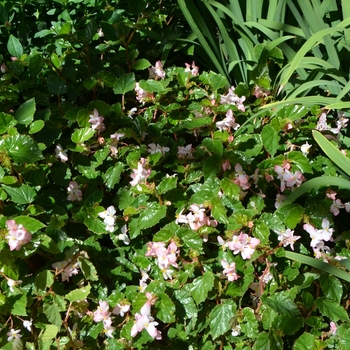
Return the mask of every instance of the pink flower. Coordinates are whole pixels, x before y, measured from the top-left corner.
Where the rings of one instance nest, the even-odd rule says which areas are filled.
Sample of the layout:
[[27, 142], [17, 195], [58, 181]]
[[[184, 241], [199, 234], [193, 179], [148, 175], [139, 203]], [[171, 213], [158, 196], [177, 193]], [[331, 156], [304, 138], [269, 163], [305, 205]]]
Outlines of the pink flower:
[[240, 97], [235, 94], [234, 91], [235, 90], [233, 86], [229, 89], [229, 90], [227, 95], [221, 95], [221, 98], [220, 103], [223, 104], [231, 104], [236, 105], [238, 109], [244, 112], [245, 112], [245, 108], [243, 104], [243, 103], [245, 100], [245, 96]]
[[193, 159], [192, 152], [192, 144], [188, 144], [188, 145], [184, 147], [185, 146], [178, 146], [178, 150], [177, 154], [179, 159]]
[[233, 182], [240, 186], [242, 190], [245, 190], [249, 188], [250, 186], [249, 180], [249, 176], [244, 172], [242, 167], [238, 162], [235, 166], [235, 169], [236, 173], [235, 174], [236, 178]]
[[227, 277], [228, 281], [234, 281], [240, 278], [240, 277], [236, 272], [236, 266], [235, 262], [233, 262], [229, 264], [228, 263], [226, 260], [222, 259], [221, 262], [222, 267], [224, 268], [223, 272]]
[[145, 158], [140, 158], [140, 160], [138, 163], [137, 169], [133, 169], [133, 174], [131, 174], [131, 178], [134, 179], [129, 183], [133, 186], [135, 186], [138, 184], [146, 182], [146, 181], [149, 176], [151, 172], [151, 169], [147, 169], [146, 166], [147, 161], [146, 160]]
[[144, 90], [140, 87], [138, 82], [137, 82], [134, 89], [136, 93], [136, 98], [140, 103], [145, 104], [148, 100], [152, 100], [153, 98], [153, 94]]
[[276, 210], [282, 203], [286, 197], [286, 196], [279, 194], [277, 194], [276, 199], [275, 206]]
[[337, 216], [340, 212], [339, 208], [340, 209], [341, 209], [345, 207], [342, 203], [340, 199], [335, 199], [337, 200], [334, 200], [330, 208], [330, 212], [332, 212], [334, 216]]
[[68, 195], [67, 200], [70, 201], [81, 201], [82, 199], [82, 192], [77, 182], [75, 181], [70, 181], [69, 185], [67, 188]]
[[260, 240], [256, 238], [248, 236], [247, 234], [241, 232], [237, 237], [237, 235], [233, 236], [232, 240], [228, 245], [229, 249], [232, 250], [235, 255], [241, 253], [242, 258], [246, 260], [246, 259], [250, 259], [253, 254], [255, 251], [255, 247], [260, 244]]
[[192, 65], [191, 65], [187, 63], [185, 63], [186, 69], [185, 67], [185, 72], [191, 72], [192, 76], [197, 76], [199, 71], [199, 67], [196, 66], [194, 61], [193, 60]]
[[334, 322], [330, 322], [330, 334], [335, 335], [337, 330], [337, 327], [335, 323]]
[[70, 277], [79, 273], [79, 263], [71, 264], [71, 259], [66, 260], [68, 261], [64, 261], [53, 263], [52, 266], [57, 272], [60, 272], [61, 270], [62, 276], [62, 282], [67, 281], [69, 281], [69, 277]]
[[317, 229], [313, 226], [309, 224], [304, 224], [303, 226], [304, 230], [308, 232], [310, 236], [311, 240], [310, 246], [315, 248], [317, 244], [324, 241], [332, 241], [332, 239], [333, 229], [329, 227], [329, 223], [328, 219], [324, 218], [322, 222], [322, 229]]
[[105, 117], [99, 116], [99, 111], [95, 108], [92, 115], [90, 115], [90, 117], [89, 121], [91, 124], [92, 129], [96, 130], [100, 132], [104, 131], [106, 129], [104, 123], [103, 124], [104, 118]]
[[150, 147], [146, 150], [151, 154], [162, 153], [160, 154], [165, 155], [165, 153], [170, 151], [170, 148], [168, 147], [161, 146], [158, 144], [152, 143], [147, 146]]
[[8, 235], [4, 238], [8, 239], [8, 243], [11, 251], [14, 250], [20, 250], [21, 247], [32, 240], [32, 236], [31, 233], [26, 230], [21, 224], [17, 225], [17, 223], [13, 220], [7, 220], [6, 223], [7, 227], [9, 230]]
[[294, 230], [288, 229], [284, 231], [275, 231], [278, 235], [278, 240], [282, 243], [284, 247], [288, 247], [286, 246], [290, 245], [291, 249], [294, 250], [294, 244], [296, 241], [297, 240], [301, 238], [301, 236], [294, 236]]
[[235, 122], [235, 119], [233, 115], [233, 111], [231, 109], [227, 111], [225, 119], [216, 123], [216, 127], [221, 131], [225, 130], [229, 131], [231, 128], [231, 127], [235, 130], [236, 130], [241, 126]]
[[226, 159], [222, 165], [222, 167], [223, 171], [230, 170], [231, 170], [231, 165], [229, 160], [227, 158], [227, 161]]
[[120, 315], [122, 318], [130, 309], [130, 304], [122, 303], [118, 303], [114, 308], [112, 312], [114, 314]]
[[149, 78], [151, 79], [155, 79], [159, 78], [164, 79], [166, 74], [164, 70], [163, 69], [161, 61], [158, 60], [155, 65], [150, 68], [148, 68], [149, 72]]
[[107, 302], [105, 301], [99, 300], [99, 305], [94, 313], [94, 321], [97, 322], [103, 321], [105, 324], [105, 321], [108, 325], [110, 322], [110, 317], [111, 313], [109, 311], [109, 306]]

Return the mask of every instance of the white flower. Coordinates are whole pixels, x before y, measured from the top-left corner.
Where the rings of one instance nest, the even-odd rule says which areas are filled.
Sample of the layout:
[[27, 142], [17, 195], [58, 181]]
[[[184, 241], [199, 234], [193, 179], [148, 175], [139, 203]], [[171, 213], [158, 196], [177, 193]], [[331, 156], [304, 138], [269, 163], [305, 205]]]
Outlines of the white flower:
[[9, 278], [7, 279], [7, 283], [11, 292], [14, 292], [14, 287], [16, 287], [23, 282], [21, 280], [15, 281], [17, 280], [13, 280]]
[[240, 325], [236, 325], [232, 330], [232, 331], [231, 335], [235, 337], [240, 335], [241, 331], [241, 329]]
[[313, 145], [309, 145], [307, 141], [306, 143], [301, 146], [301, 152], [305, 155], [307, 155], [309, 152], [309, 150], [312, 146]]
[[8, 342], [12, 341], [12, 340], [21, 338], [20, 331], [21, 330], [17, 330], [11, 329], [7, 334], [8, 338], [7, 339]]
[[116, 217], [115, 215], [116, 211], [114, 207], [115, 206], [109, 206], [105, 211], [98, 213], [98, 216], [104, 219], [104, 223], [106, 224], [106, 230], [109, 232], [113, 232], [114, 230], [114, 228]]
[[66, 162], [68, 159], [67, 152], [66, 154], [67, 150], [68, 149], [63, 149], [61, 145], [60, 144], [56, 145], [55, 152], [56, 153], [55, 157], [60, 159], [62, 163], [63, 162]]
[[118, 239], [124, 241], [122, 242], [126, 245], [129, 245], [130, 244], [130, 240], [128, 236], [127, 235], [127, 225], [124, 225], [121, 229], [121, 231], [122, 233], [118, 235]]
[[31, 318], [29, 322], [28, 320], [23, 321], [23, 327], [27, 329], [29, 331], [31, 331], [32, 321], [32, 320]]

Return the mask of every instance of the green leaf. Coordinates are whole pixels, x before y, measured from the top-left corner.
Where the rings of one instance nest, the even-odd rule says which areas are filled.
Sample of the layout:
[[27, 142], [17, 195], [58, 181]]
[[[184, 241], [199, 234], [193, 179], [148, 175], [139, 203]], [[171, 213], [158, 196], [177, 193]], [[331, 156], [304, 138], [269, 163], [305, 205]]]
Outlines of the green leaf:
[[22, 295], [9, 296], [8, 299], [9, 305], [11, 305], [11, 313], [12, 315], [21, 316], [27, 316], [26, 308], [27, 304], [27, 298], [26, 294], [22, 294]]
[[59, 95], [63, 94], [67, 92], [67, 86], [65, 82], [60, 76], [56, 75], [52, 75], [47, 78], [47, 88], [49, 92], [50, 93], [54, 95]]
[[338, 303], [340, 303], [343, 292], [343, 287], [339, 280], [333, 276], [331, 276], [328, 274], [321, 274], [319, 279], [322, 291], [328, 299], [330, 299]]
[[295, 204], [290, 204], [285, 206], [277, 212], [280, 219], [282, 219], [288, 228], [293, 229], [300, 223], [303, 217], [304, 211], [303, 207], [299, 205], [294, 203]]
[[15, 126], [17, 122], [16, 121], [12, 115], [1, 112], [0, 113], [0, 134], [2, 134], [6, 133], [11, 126]]
[[293, 350], [314, 350], [318, 349], [316, 346], [315, 340], [315, 336], [309, 333], [305, 332], [296, 340], [296, 341], [293, 346]]
[[7, 137], [6, 139], [0, 141], [0, 151], [4, 151], [8, 153], [8, 154], [15, 162], [22, 163], [33, 163], [42, 158], [41, 152], [37, 144], [34, 140], [29, 137], [25, 135], [15, 134], [17, 135]]
[[274, 156], [278, 148], [279, 144], [280, 138], [276, 130], [269, 124], [268, 124], [263, 127], [261, 134], [263, 144], [266, 149], [271, 155], [272, 156]]
[[40, 334], [39, 338], [43, 341], [46, 342], [51, 340], [55, 338], [59, 330], [59, 329], [56, 325], [50, 324], [46, 324], [44, 329], [46, 329]]
[[138, 221], [140, 229], [145, 229], [151, 227], [152, 227], [158, 223], [161, 219], [165, 217], [166, 213], [166, 206], [153, 202], [148, 207], [142, 211], [139, 217]]
[[158, 311], [156, 315], [162, 322], [166, 323], [170, 323], [175, 322], [175, 314], [174, 316], [175, 310], [175, 306], [171, 299], [170, 298], [166, 293], [161, 293], [158, 297], [158, 299], [156, 304], [156, 308]]
[[23, 48], [20, 42], [16, 37], [11, 34], [10, 35], [7, 44], [7, 49], [10, 54], [11, 55], [20, 59], [23, 53]]
[[344, 322], [348, 320], [348, 315], [345, 309], [336, 302], [332, 301], [329, 299], [323, 297], [315, 299], [315, 304], [317, 308], [318, 308], [322, 315], [329, 317], [332, 321], [336, 322], [339, 320], [344, 321]]
[[54, 282], [54, 278], [53, 273], [48, 270], [44, 270], [37, 274], [35, 278], [35, 285], [37, 289], [42, 291], [46, 291], [46, 289], [51, 287]]
[[215, 198], [211, 200], [212, 209], [211, 212], [212, 217], [220, 223], [227, 224], [229, 223], [227, 216], [227, 211], [226, 209], [219, 198]]
[[166, 177], [162, 179], [162, 180], [156, 188], [159, 194], [163, 194], [177, 187], [177, 177], [176, 177], [170, 176], [172, 177]]
[[90, 293], [91, 287], [89, 283], [88, 285], [78, 289], [76, 289], [72, 291], [65, 295], [65, 298], [69, 301], [71, 302], [85, 300]]
[[140, 88], [148, 92], [154, 93], [152, 92], [160, 92], [164, 91], [164, 89], [163, 85], [159, 82], [152, 79], [150, 79], [146, 81], [144, 80], [140, 80], [139, 84]]
[[133, 90], [135, 86], [135, 77], [134, 73], [129, 73], [127, 74], [126, 74], [117, 79], [113, 87], [113, 90], [115, 94], [122, 94], [122, 95], [128, 92]]
[[261, 299], [263, 303], [265, 303], [273, 309], [283, 315], [296, 316], [300, 314], [300, 312], [297, 306], [290, 297], [289, 297], [281, 292], [277, 294], [273, 294], [270, 296], [263, 295]]
[[259, 239], [261, 244], [265, 244], [268, 243], [270, 232], [269, 228], [267, 226], [264, 222], [260, 220], [256, 220], [255, 222], [254, 220], [253, 235], [253, 236]]
[[230, 320], [235, 316], [234, 312], [236, 308], [234, 301], [229, 300], [225, 302], [214, 307], [209, 316], [210, 322], [210, 327], [212, 334], [213, 339], [215, 339], [231, 329]]
[[35, 190], [31, 187], [27, 185], [23, 184], [19, 187], [12, 187], [4, 185], [2, 185], [2, 188], [10, 195], [11, 199], [14, 203], [21, 204], [28, 204], [34, 201], [36, 194]]
[[34, 134], [38, 132], [43, 129], [44, 125], [45, 127], [45, 122], [42, 120], [36, 120], [30, 124], [29, 130], [29, 134]]
[[115, 185], [119, 183], [121, 173], [123, 172], [124, 168], [124, 164], [120, 162], [119, 162], [114, 165], [114, 166], [109, 168], [103, 177], [105, 182], [105, 184], [109, 189], [113, 189]]
[[181, 240], [184, 246], [197, 251], [201, 252], [203, 248], [202, 249], [203, 244], [203, 240], [198, 233], [190, 229], [182, 228], [177, 232], [177, 235]]
[[34, 115], [36, 108], [36, 106], [34, 98], [32, 98], [21, 105], [17, 110], [15, 114], [15, 119], [17, 120], [18, 124], [23, 124], [27, 126], [33, 121]]
[[84, 275], [87, 280], [98, 281], [99, 279], [95, 266], [88, 260], [84, 258], [80, 257], [78, 260], [82, 271]]
[[27, 216], [17, 216], [19, 217], [15, 217], [14, 219], [17, 224], [22, 224], [24, 228], [25, 228], [32, 233], [33, 233], [47, 226], [38, 220]]
[[133, 69], [138, 70], [143, 70], [151, 66], [151, 63], [146, 59], [143, 58], [138, 60], [132, 65]]
[[61, 327], [62, 323], [62, 319], [60, 314], [58, 306], [54, 303], [44, 303], [43, 307], [43, 311], [44, 313], [47, 317], [50, 322], [58, 327]]
[[175, 298], [180, 302], [186, 313], [186, 317], [189, 319], [197, 318], [198, 311], [193, 299], [189, 293], [184, 290], [175, 290], [174, 293]]
[[202, 144], [207, 148], [210, 153], [220, 156], [222, 156], [223, 152], [223, 146], [222, 142], [218, 140], [214, 140], [207, 138], [202, 141]]
[[211, 291], [214, 285], [214, 276], [212, 272], [208, 271], [206, 271], [203, 275], [203, 276], [196, 278], [191, 284], [187, 285], [190, 290], [191, 294], [197, 305], [206, 300], [208, 295], [208, 292]]
[[71, 137], [71, 140], [76, 143], [79, 144], [81, 144], [93, 137], [95, 133], [95, 130], [91, 128], [87, 127], [79, 129], [78, 129], [74, 131]]

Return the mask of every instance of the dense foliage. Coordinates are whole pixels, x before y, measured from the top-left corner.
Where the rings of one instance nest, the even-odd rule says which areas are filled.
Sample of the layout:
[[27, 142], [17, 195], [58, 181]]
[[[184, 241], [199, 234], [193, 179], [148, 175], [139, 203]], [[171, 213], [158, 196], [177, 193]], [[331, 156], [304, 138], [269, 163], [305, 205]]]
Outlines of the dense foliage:
[[350, 142], [347, 132], [348, 114], [337, 107], [324, 108], [328, 103], [289, 104], [277, 102], [273, 91], [275, 68], [284, 61], [284, 53], [276, 45], [268, 46], [276, 54], [264, 55], [265, 45], [256, 44], [258, 77], [231, 87], [227, 78], [215, 72], [202, 70], [196, 61], [183, 61], [188, 43], [174, 40], [188, 35], [188, 27], [174, 1], [166, 5], [158, 1], [117, 2], [84, 0], [62, 1], [0, 1], [1, 37], [4, 50], [1, 63], [0, 162], [0, 233], [0, 328], [2, 349], [233, 349], [349, 349], [349, 262], [350, 162], [347, 152]]

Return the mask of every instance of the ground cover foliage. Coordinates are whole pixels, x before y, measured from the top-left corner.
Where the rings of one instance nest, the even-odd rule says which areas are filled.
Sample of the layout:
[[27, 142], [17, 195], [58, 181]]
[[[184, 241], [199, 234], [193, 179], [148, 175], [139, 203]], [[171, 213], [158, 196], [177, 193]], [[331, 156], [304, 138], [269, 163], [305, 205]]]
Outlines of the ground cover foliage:
[[[349, 349], [349, 213], [350, 169], [347, 151], [349, 146], [346, 77], [344, 70], [319, 71], [319, 65], [329, 59], [324, 55], [313, 61], [317, 67], [306, 65], [298, 67], [277, 44], [263, 41], [252, 46], [257, 59], [246, 72], [247, 77], [232, 87], [228, 76], [203, 69], [190, 56], [195, 40], [176, 3], [76, 0], [72, 1], [0, 1], [2, 57], [1, 65], [0, 160], [1, 237], [0, 248], [0, 328], [2, 349], [302, 349]], [[306, 85], [293, 74], [299, 68], [325, 75], [323, 83]], [[338, 79], [334, 87], [345, 87], [345, 92], [330, 91], [331, 97], [323, 96], [331, 72]], [[289, 99], [307, 91], [311, 94], [293, 102]], [[342, 30], [337, 42], [346, 43], [346, 31]], [[298, 58], [311, 60], [311, 48]], [[279, 67], [287, 72], [281, 81], [276, 73]]]

